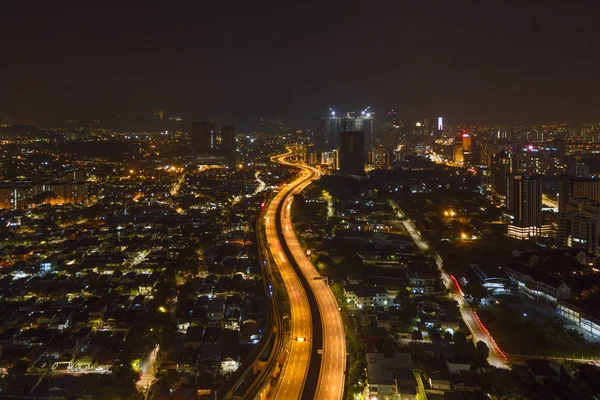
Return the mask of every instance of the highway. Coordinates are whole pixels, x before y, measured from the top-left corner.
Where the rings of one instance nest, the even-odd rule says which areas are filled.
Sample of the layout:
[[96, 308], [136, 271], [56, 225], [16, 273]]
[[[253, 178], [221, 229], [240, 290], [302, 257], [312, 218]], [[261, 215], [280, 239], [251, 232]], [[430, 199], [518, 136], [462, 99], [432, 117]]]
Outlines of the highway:
[[[304, 181], [308, 177], [304, 175], [285, 187], [274, 197], [266, 211], [265, 220], [265, 230], [267, 242], [288, 294], [290, 305], [290, 338], [310, 338], [312, 330], [312, 317], [307, 295], [293, 267], [288, 260], [279, 237], [277, 223], [277, 212], [289, 194], [290, 188]], [[286, 365], [281, 373], [275, 399], [299, 399], [303, 392], [311, 356], [311, 341], [301, 342], [291, 339], [288, 351]]]
[[508, 368], [508, 361], [507, 357], [498, 346], [493, 338], [479, 319], [476, 313], [464, 299], [463, 293], [458, 283], [454, 277], [446, 273], [443, 268], [443, 261], [440, 256], [436, 253], [422, 237], [416, 228], [413, 221], [407, 217], [395, 202], [390, 200], [390, 204], [396, 212], [398, 217], [401, 221], [414, 242], [422, 251], [434, 254], [438, 268], [440, 271], [445, 285], [450, 291], [452, 298], [458, 302], [462, 318], [472, 334], [475, 342], [480, 341], [485, 342], [490, 350], [488, 360], [491, 365], [502, 368]]
[[[284, 159], [291, 154], [287, 153], [283, 155], [272, 157], [272, 161], [301, 169], [299, 177], [292, 182], [284, 186], [271, 202], [266, 212], [265, 223], [267, 242], [276, 264], [282, 276], [290, 300], [291, 338], [306, 338], [306, 341], [291, 340], [286, 363], [283, 367], [275, 395], [275, 399], [309, 399], [340, 400], [343, 395], [346, 360], [345, 335], [337, 302], [326, 281], [322, 279], [306, 255], [298, 240], [293, 228], [291, 216], [291, 203], [294, 195], [299, 193], [307, 186], [322, 175], [320, 171], [311, 167], [289, 163]], [[311, 311], [309, 297], [317, 302]], [[314, 347], [322, 344], [322, 348]]]

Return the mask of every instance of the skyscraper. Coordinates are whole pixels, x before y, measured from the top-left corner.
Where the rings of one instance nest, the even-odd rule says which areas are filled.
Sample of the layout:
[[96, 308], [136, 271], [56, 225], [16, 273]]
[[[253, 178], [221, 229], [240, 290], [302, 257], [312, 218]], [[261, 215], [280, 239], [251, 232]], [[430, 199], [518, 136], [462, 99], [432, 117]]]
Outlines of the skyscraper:
[[235, 126], [234, 125], [224, 125], [221, 130], [222, 141], [221, 144], [221, 148], [223, 151], [227, 151], [236, 152]]
[[463, 147], [463, 143], [461, 135], [459, 135], [454, 139], [453, 150], [453, 160], [455, 164], [462, 164], [464, 161]]
[[192, 122], [191, 138], [192, 142], [192, 147], [195, 151], [200, 152], [208, 152], [214, 150], [216, 146], [215, 142], [216, 129], [215, 124], [210, 122], [203, 121], [201, 122]]
[[493, 155], [492, 164], [491, 175], [492, 189], [499, 195], [501, 199], [506, 199], [507, 195], [507, 178], [514, 172], [513, 159], [509, 151], [502, 151]]
[[567, 164], [567, 159], [566, 155], [567, 149], [567, 144], [565, 140], [563, 139], [557, 138], [559, 139], [554, 139], [552, 143], [553, 144], [553, 148], [556, 149], [557, 158], [558, 162], [559, 165], [564, 166]]
[[462, 130], [461, 134], [463, 149], [464, 152], [472, 152], [472, 139], [471, 134], [466, 130]]
[[335, 111], [332, 109], [327, 117], [317, 117], [317, 127], [314, 139], [316, 149], [321, 151], [324, 150], [329, 150], [336, 149], [339, 144], [339, 134], [343, 131], [341, 117], [337, 115]]
[[361, 112], [357, 117], [354, 112], [348, 112], [342, 121], [343, 131], [349, 132], [350, 131], [360, 131], [364, 132], [364, 156], [368, 150], [372, 148], [376, 141], [374, 125], [374, 114], [368, 111], [369, 107]]
[[347, 112], [345, 116], [341, 116], [334, 110], [330, 109], [330, 114], [326, 117], [319, 117], [317, 120], [317, 131], [315, 137], [315, 145], [317, 150], [333, 150], [338, 148], [340, 144], [339, 140], [341, 132], [348, 131], [363, 131], [365, 134], [364, 140], [365, 144], [365, 151], [369, 149], [375, 143], [374, 114], [369, 112], [367, 108], [358, 115], [354, 112]]
[[227, 164], [231, 167], [235, 167], [238, 162], [238, 158], [236, 142], [235, 133], [235, 125], [224, 125], [221, 129], [221, 151], [225, 153]]
[[559, 213], [563, 213], [569, 211], [569, 202], [576, 200], [587, 199], [595, 201], [600, 201], [600, 180], [592, 178], [562, 178], [559, 184], [559, 190], [558, 209]]
[[595, 255], [600, 255], [598, 243], [598, 239], [600, 234], [600, 203], [591, 201], [583, 203], [581, 211], [572, 211], [559, 214], [559, 241], [562, 246], [581, 248]]
[[373, 149], [369, 152], [370, 158], [369, 163], [376, 169], [389, 169], [391, 164], [390, 156], [390, 152], [387, 148], [380, 144], [373, 147]]
[[398, 114], [394, 107], [393, 107], [388, 110], [387, 115], [387, 121], [385, 121], [392, 125], [390, 126], [393, 128], [398, 128], [399, 126]]
[[349, 175], [356, 175], [360, 176], [364, 175], [364, 154], [365, 150], [364, 145], [364, 139], [365, 133], [362, 131], [349, 131], [340, 133], [340, 151], [339, 156], [340, 172]]
[[517, 175], [508, 177], [507, 182], [507, 209], [513, 216], [513, 221], [508, 227], [508, 236], [520, 239], [527, 239], [540, 236], [542, 224], [541, 221], [542, 197], [541, 178], [537, 175]]
[[494, 143], [489, 140], [485, 140], [480, 142], [480, 164], [490, 167], [492, 166], [494, 153]]

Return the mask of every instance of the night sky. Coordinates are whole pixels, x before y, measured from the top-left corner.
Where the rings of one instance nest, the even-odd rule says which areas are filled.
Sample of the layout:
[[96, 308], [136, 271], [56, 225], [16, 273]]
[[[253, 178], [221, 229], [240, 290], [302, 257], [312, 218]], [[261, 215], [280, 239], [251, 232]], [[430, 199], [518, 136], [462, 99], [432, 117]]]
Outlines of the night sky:
[[98, 6], [60, 2], [20, 2], [16, 5], [3, 4], [0, 14], [0, 117], [16, 122], [27, 119], [42, 124], [61, 124], [68, 118], [87, 119], [119, 112], [148, 112], [157, 107], [188, 119], [212, 116], [243, 126], [258, 116], [280, 116], [295, 124], [310, 121], [330, 105], [339, 110], [360, 109], [370, 104], [377, 113], [393, 104], [406, 117], [444, 115], [449, 123], [577, 121], [600, 120], [600, 15], [597, 2], [545, 1], [419, 1], [273, 2], [175, 2], [94, 2]]

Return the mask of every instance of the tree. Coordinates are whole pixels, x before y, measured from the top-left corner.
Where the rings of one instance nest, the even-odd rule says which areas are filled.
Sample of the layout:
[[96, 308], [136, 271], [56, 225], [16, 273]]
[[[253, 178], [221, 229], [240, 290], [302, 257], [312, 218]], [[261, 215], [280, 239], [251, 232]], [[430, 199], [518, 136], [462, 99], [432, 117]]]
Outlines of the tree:
[[423, 340], [423, 335], [421, 331], [419, 330], [414, 330], [412, 334], [412, 340]]
[[12, 367], [8, 370], [7, 384], [7, 388], [9, 392], [16, 393], [22, 393], [25, 388], [23, 384], [24, 377], [27, 372], [29, 367], [29, 363], [24, 360], [17, 360]]
[[486, 343], [482, 341], [478, 341], [476, 345], [477, 352], [480, 357], [482, 360], [486, 360], [489, 356], [489, 349]]
[[453, 336], [451, 332], [450, 331], [446, 331], [443, 336], [444, 342], [447, 344], [451, 343], [453, 339]]
[[465, 293], [469, 295], [473, 298], [474, 303], [478, 305], [482, 299], [487, 297], [488, 295], [487, 291], [483, 285], [480, 282], [472, 281], [465, 286]]
[[456, 346], [461, 350], [465, 350], [468, 346], [468, 342], [465, 334], [461, 331], [456, 331], [453, 336], [453, 339]]
[[346, 308], [346, 303], [344, 293], [344, 291], [340, 285], [336, 283], [332, 283], [331, 286], [331, 290], [337, 300], [340, 307], [344, 309]]
[[404, 308], [407, 308], [411, 303], [412, 305], [412, 298], [410, 297], [410, 293], [408, 289], [405, 288], [407, 287], [400, 287], [398, 291], [398, 293], [394, 300], [394, 303], [400, 305]]
[[135, 384], [139, 379], [139, 374], [134, 371], [130, 363], [124, 362], [120, 362], [112, 366], [112, 375], [117, 382], [120, 390], [124, 395], [124, 396], [128, 395], [132, 396], [136, 390]]

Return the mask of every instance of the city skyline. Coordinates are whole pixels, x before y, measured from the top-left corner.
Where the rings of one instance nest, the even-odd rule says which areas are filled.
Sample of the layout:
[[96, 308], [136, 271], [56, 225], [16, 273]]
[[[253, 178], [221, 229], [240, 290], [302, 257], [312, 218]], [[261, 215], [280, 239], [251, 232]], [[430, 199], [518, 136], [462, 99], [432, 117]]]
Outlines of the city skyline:
[[97, 4], [77, 3], [12, 4], [3, 6], [0, 108], [0, 389], [4, 397], [40, 399], [267, 400], [412, 400], [465, 399], [590, 400], [600, 398], [600, 93], [598, 12], [593, 4], [548, 2], [361, 2], [330, 2], [192, 3]]

